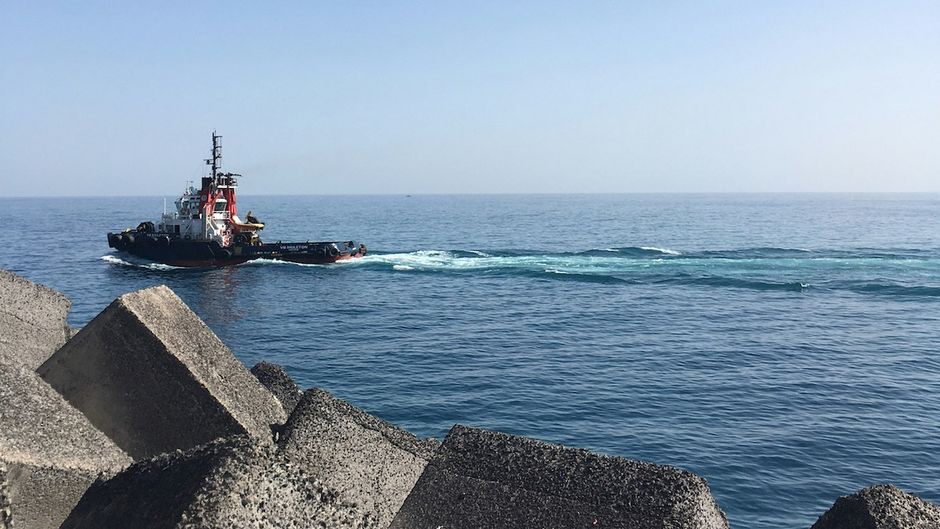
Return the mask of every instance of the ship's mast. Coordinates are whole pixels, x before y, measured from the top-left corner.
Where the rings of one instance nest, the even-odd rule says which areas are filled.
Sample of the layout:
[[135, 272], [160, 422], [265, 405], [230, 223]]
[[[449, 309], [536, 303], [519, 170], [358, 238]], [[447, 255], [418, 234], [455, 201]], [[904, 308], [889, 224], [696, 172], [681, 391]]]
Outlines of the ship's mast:
[[212, 132], [212, 158], [206, 160], [207, 165], [211, 165], [213, 183], [218, 184], [218, 172], [221, 167], [221, 160], [222, 156], [221, 151], [221, 140], [222, 136], [216, 134], [216, 130]]
[[212, 148], [210, 152], [211, 158], [205, 159], [206, 165], [211, 166], [211, 174], [202, 177], [201, 181], [200, 198], [200, 209], [205, 206], [219, 184], [218, 176], [221, 165], [221, 136], [212, 131]]
[[211, 158], [204, 160], [211, 168], [211, 174], [202, 178], [202, 187], [200, 191], [200, 208], [204, 208], [210, 203], [214, 204], [219, 198], [224, 198], [227, 211], [230, 217], [234, 217], [237, 213], [235, 190], [237, 183], [236, 177], [241, 175], [228, 172], [223, 172], [221, 168], [222, 155], [221, 136], [212, 131], [212, 143]]

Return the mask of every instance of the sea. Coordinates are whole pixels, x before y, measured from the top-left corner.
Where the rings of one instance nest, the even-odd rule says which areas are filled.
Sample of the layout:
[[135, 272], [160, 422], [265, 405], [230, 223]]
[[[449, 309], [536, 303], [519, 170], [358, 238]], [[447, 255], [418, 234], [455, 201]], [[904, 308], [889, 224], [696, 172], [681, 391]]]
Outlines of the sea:
[[532, 195], [240, 196], [239, 207], [266, 221], [265, 241], [353, 240], [367, 244], [369, 256], [352, 262], [324, 266], [262, 261], [221, 269], [180, 269], [139, 260], [109, 250], [105, 234], [159, 217], [165, 197], [51, 198], [0, 198], [0, 266], [66, 293], [72, 299], [71, 325], [83, 326], [122, 293], [166, 283], [219, 335], [248, 367], [263, 359], [283, 365], [302, 387], [320, 387], [419, 435], [442, 438], [456, 422], [619, 456], [681, 467], [703, 476], [735, 529], [807, 528], [839, 497], [871, 484], [890, 483], [937, 503], [940, 496], [940, 194], [625, 194], [621, 195]]

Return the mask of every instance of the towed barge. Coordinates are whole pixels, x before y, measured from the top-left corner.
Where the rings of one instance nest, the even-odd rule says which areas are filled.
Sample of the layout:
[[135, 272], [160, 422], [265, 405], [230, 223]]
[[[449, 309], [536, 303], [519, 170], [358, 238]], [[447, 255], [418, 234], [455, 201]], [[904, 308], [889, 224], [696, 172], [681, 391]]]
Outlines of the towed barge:
[[205, 161], [211, 168], [210, 174], [202, 178], [200, 189], [190, 186], [175, 203], [176, 212], [165, 212], [157, 223], [146, 221], [139, 224], [136, 229], [129, 228], [119, 232], [107, 234], [109, 247], [146, 259], [174, 266], [189, 267], [216, 267], [240, 264], [257, 259], [271, 259], [308, 264], [324, 264], [363, 257], [367, 251], [365, 246], [354, 241], [290, 242], [264, 243], [259, 234], [266, 226], [249, 211], [244, 220], [238, 216], [236, 202], [237, 178], [242, 175], [221, 171], [221, 137], [213, 131], [211, 157]]

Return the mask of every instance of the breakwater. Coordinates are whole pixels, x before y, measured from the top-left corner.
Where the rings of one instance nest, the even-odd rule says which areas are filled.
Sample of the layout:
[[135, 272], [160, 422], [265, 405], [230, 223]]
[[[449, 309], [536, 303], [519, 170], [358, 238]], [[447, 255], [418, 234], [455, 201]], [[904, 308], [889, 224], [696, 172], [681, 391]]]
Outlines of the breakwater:
[[[160, 286], [121, 295], [76, 334], [66, 324], [70, 302], [64, 295], [0, 270], [0, 494], [0, 528], [167, 527], [300, 527], [451, 528], [592, 527], [720, 529], [729, 525], [704, 478], [678, 468], [600, 454], [457, 424], [442, 441], [420, 438], [318, 388], [301, 391], [278, 366], [263, 363], [248, 371], [222, 342], [170, 289]], [[820, 517], [813, 529], [934, 527], [940, 524], [940, 508], [891, 486], [876, 486], [842, 498]]]

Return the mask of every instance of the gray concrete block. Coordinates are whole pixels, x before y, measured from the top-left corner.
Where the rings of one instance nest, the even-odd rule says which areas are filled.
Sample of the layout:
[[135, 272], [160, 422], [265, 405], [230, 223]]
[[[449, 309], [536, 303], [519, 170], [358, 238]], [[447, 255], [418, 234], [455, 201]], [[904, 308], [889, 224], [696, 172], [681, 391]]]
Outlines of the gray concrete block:
[[371, 415], [320, 389], [313, 389], [305, 392], [286, 425], [279, 446], [284, 453], [308, 472], [339, 492], [342, 498], [359, 505], [363, 510], [374, 513], [381, 528], [387, 527], [420, 475], [437, 446], [436, 442], [424, 440]]
[[391, 529], [488, 529], [550, 527], [556, 529], [579, 528], [684, 529], [728, 529], [727, 520], [712, 496], [704, 479], [681, 469], [597, 454], [583, 450], [548, 444], [531, 439], [457, 425], [449, 433], [394, 519]]
[[862, 490], [854, 494], [838, 498], [832, 507], [817, 520], [811, 529], [940, 529], [940, 507], [891, 485], [876, 485]]
[[218, 440], [188, 451], [162, 455], [133, 465], [112, 479], [95, 482], [63, 524], [61, 529], [151, 529], [196, 528], [204, 529], [313, 527], [344, 528], [373, 528], [368, 516], [338, 499], [335, 492], [310, 477], [271, 446], [263, 444], [246, 436]]
[[279, 401], [287, 414], [289, 415], [299, 401], [302, 393], [299, 387], [284, 369], [282, 366], [262, 361], [254, 366], [250, 371]]
[[70, 301], [61, 293], [30, 281], [13, 273], [0, 269], [0, 362], [12, 362], [35, 369], [67, 341], [70, 334], [66, 319], [71, 306]]
[[100, 472], [113, 473], [131, 463], [131, 459], [31, 370], [25, 367], [0, 363], [0, 468], [2, 478], [0, 486], [0, 522], [9, 524], [14, 522], [17, 529], [57, 528]]
[[252, 375], [208, 327], [167, 287], [159, 286], [121, 296], [95, 318], [39, 368], [38, 373], [114, 442], [137, 460], [161, 453], [198, 446], [219, 437], [246, 433], [271, 442], [271, 426], [283, 424], [287, 417], [279, 402]]

